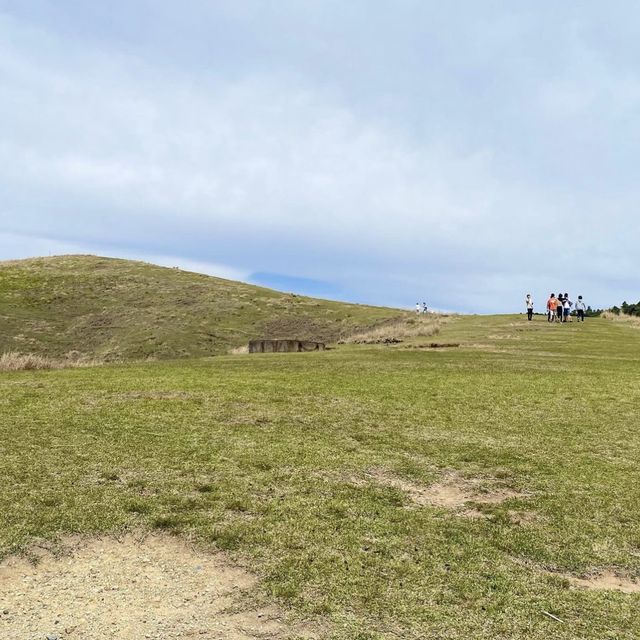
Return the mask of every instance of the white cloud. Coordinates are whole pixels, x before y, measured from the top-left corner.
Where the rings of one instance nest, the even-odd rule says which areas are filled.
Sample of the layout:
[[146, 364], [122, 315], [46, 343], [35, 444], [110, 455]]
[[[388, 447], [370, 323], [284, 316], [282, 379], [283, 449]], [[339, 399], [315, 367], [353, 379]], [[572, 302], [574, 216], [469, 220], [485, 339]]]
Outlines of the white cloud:
[[[99, 55], [84, 55], [86, 65], [47, 69], [48, 47], [14, 51], [10, 62], [20, 72], [10, 73], [4, 92], [38, 107], [17, 111], [7, 99], [1, 113], [13, 131], [0, 146], [2, 177], [15, 191], [51, 193], [84, 203], [126, 209], [130, 215], [156, 219], [179, 218], [185, 225], [202, 223], [263, 233], [314, 234], [327, 238], [353, 237], [384, 252], [416, 249], [416, 233], [404, 233], [410, 227], [419, 229], [424, 242], [447, 241], [462, 224], [474, 225], [495, 196], [495, 185], [490, 173], [491, 155], [483, 151], [461, 156], [439, 144], [421, 149], [388, 124], [360, 120], [344, 105], [332, 103], [309, 87], [293, 85], [281, 77], [246, 78], [234, 83], [191, 86], [179, 78], [157, 78], [154, 70], [135, 65], [131, 71], [124, 60], [106, 61]], [[87, 216], [87, 211], [65, 210], [65, 225]], [[26, 222], [43, 222], [41, 208], [26, 216]], [[392, 245], [384, 243], [391, 235]]]
[[[380, 80], [366, 58], [380, 43], [358, 32], [357, 64], [325, 69], [304, 63], [319, 74], [304, 76], [275, 65], [226, 67], [223, 55], [209, 68], [162, 64], [147, 50], [140, 57], [103, 41], [69, 41], [52, 29], [35, 28], [0, 13], [0, 119], [4, 131], [0, 141], [0, 222], [13, 236], [51, 238], [22, 244], [47, 253], [50, 246], [89, 248], [242, 279], [257, 270], [341, 282], [355, 298], [410, 305], [415, 293], [446, 309], [509, 308], [501, 297], [553, 281], [560, 271], [565, 282], [614, 278], [637, 267], [632, 237], [639, 224], [631, 217], [636, 187], [615, 193], [597, 187], [602, 164], [588, 165], [589, 138], [571, 122], [589, 123], [606, 109], [602, 96], [614, 95], [619, 114], [635, 109], [638, 99], [637, 75], [629, 72], [607, 79], [608, 64], [577, 39], [572, 39], [565, 72], [527, 84], [520, 67], [525, 56], [509, 58], [504, 49], [527, 39], [527, 16], [483, 21], [489, 35], [465, 22], [460, 33], [473, 35], [469, 43], [433, 32], [433, 45], [450, 56], [449, 67], [411, 63], [401, 84], [367, 85], [365, 95], [388, 96], [388, 104], [408, 104], [416, 91], [411, 124], [400, 120], [396, 111], [367, 107], [365, 98], [355, 102], [346, 89], [332, 85], [330, 71], [360, 87], [361, 76]], [[336, 66], [339, 58], [328, 54], [340, 39], [326, 29], [315, 42], [313, 25], [306, 24], [305, 39], [293, 39], [302, 59], [320, 50]], [[399, 42], [374, 60], [388, 72], [406, 72], [407, 52]], [[296, 57], [284, 38], [276, 59]], [[554, 263], [548, 260], [549, 246], [559, 246]], [[395, 21], [396, 36], [410, 27]], [[7, 244], [0, 243], [0, 256], [9, 257]], [[492, 44], [474, 58], [488, 36]], [[572, 152], [577, 139], [583, 144], [577, 157]], [[596, 61], [592, 77], [584, 63]], [[251, 14], [241, 12], [233, 17], [240, 22]], [[610, 230], [620, 228], [627, 232], [615, 237]], [[261, 46], [274, 43], [262, 34]]]
[[[144, 254], [136, 258], [150, 263], [168, 267], [176, 267], [182, 270], [214, 276], [231, 280], [248, 281], [251, 273], [225, 265], [193, 260], [178, 256], [154, 255]], [[130, 258], [131, 254], [127, 255], [121, 253], [118, 257]]]

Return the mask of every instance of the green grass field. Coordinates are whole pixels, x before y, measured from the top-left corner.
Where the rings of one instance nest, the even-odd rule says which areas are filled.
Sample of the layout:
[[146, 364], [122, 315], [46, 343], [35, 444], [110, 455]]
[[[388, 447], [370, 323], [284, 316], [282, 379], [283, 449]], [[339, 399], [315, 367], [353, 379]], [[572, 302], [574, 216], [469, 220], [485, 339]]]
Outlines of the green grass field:
[[[298, 617], [326, 620], [327, 639], [449, 639], [591, 639], [640, 637], [640, 594], [582, 588], [570, 581], [609, 572], [632, 581], [640, 579], [640, 330], [600, 319], [560, 326], [515, 315], [453, 317], [440, 333], [437, 342], [460, 343], [459, 348], [421, 348], [420, 337], [394, 346], [340, 346], [324, 353], [247, 355], [37, 372], [0, 373], [0, 555], [23, 551], [37, 538], [53, 539], [70, 532], [90, 534], [135, 529], [166, 530], [224, 550], [260, 575], [260, 597], [275, 600]], [[500, 490], [509, 497], [503, 501], [473, 500], [458, 508], [414, 503], [400, 485], [427, 489], [447, 477], [474, 484], [480, 493]]]

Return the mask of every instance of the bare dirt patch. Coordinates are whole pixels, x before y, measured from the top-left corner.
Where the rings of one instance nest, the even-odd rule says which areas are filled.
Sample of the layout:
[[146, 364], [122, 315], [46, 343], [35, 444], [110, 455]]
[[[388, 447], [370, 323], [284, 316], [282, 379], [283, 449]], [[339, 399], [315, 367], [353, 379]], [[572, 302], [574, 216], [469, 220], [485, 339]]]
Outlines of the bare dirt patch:
[[248, 345], [242, 345], [230, 349], [227, 353], [234, 355], [242, 355], [247, 354], [249, 353], [249, 349]]
[[188, 400], [193, 398], [195, 394], [179, 391], [168, 391], [164, 392], [160, 391], [141, 391], [137, 392], [128, 392], [117, 394], [117, 398], [123, 400]]
[[272, 606], [260, 608], [248, 607], [242, 596], [256, 586], [256, 578], [246, 571], [232, 565], [220, 554], [211, 555], [196, 551], [179, 538], [165, 536], [150, 536], [140, 540], [130, 535], [118, 540], [111, 538], [86, 541], [69, 539], [64, 543], [65, 553], [57, 554], [40, 549], [36, 565], [24, 558], [12, 557], [0, 563], [0, 631], [3, 636], [32, 640], [54, 637], [61, 640], [109, 637], [121, 640], [141, 640], [147, 638], [170, 640], [198, 638], [235, 640], [305, 638], [317, 638], [310, 628], [286, 624], [282, 611]]
[[[382, 471], [372, 471], [368, 477], [383, 485], [393, 487], [405, 492], [414, 504], [421, 506], [434, 506], [452, 509], [464, 509], [467, 503], [475, 503], [487, 505], [494, 504], [500, 504], [511, 498], [524, 498], [528, 495], [500, 485], [495, 480], [491, 481], [481, 478], [465, 478], [454, 472], [447, 472], [440, 481], [428, 486], [421, 486], [399, 478], [389, 475]], [[468, 509], [459, 513], [474, 518], [481, 517], [482, 512], [472, 509]]]
[[613, 572], [607, 571], [591, 577], [585, 578], [578, 578], [573, 576], [563, 575], [572, 585], [592, 590], [613, 590], [631, 594], [634, 593], [640, 593], [640, 583], [632, 580], [628, 578], [617, 575]]
[[512, 350], [505, 348], [500, 348], [495, 345], [488, 344], [484, 343], [467, 343], [466, 347], [470, 349], [475, 349], [480, 350], [491, 353], [511, 353]]

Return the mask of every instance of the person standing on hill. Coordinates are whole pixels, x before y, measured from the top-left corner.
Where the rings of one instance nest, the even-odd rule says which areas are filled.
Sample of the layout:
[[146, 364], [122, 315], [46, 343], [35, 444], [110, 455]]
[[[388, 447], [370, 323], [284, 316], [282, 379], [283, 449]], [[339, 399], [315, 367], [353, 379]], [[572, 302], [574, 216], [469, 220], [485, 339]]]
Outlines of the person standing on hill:
[[526, 297], [525, 301], [527, 312], [528, 320], [530, 321], [532, 320], [533, 310], [533, 301], [531, 295], [532, 294], [527, 294]]
[[549, 298], [547, 302], [547, 306], [548, 322], [554, 322], [556, 315], [556, 311], [558, 302], [556, 298], [554, 293], [551, 293]]
[[427, 314], [428, 310], [426, 302], [423, 301], [422, 304], [422, 314]]
[[420, 314], [422, 309], [420, 303], [418, 302], [416, 302], [416, 313], [419, 314]]
[[582, 295], [579, 295], [576, 304], [575, 302], [575, 307], [577, 315], [578, 321], [584, 322], [585, 313], [586, 309], [586, 306], [583, 300]]

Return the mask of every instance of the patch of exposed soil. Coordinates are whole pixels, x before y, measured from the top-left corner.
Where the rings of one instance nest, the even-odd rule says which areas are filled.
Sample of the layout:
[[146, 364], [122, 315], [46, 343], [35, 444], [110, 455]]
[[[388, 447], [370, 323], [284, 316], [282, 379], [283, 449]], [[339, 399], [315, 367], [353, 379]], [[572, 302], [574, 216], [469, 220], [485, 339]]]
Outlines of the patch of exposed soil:
[[187, 400], [192, 398], [195, 396], [190, 393], [179, 391], [168, 391], [164, 392], [160, 391], [140, 391], [138, 392], [126, 392], [117, 394], [117, 399], [130, 400], [140, 399], [143, 400]]
[[[414, 504], [421, 506], [435, 506], [453, 509], [463, 509], [468, 503], [489, 504], [499, 504], [511, 498], [523, 498], [528, 496], [523, 493], [500, 485], [495, 481], [489, 482], [485, 479], [473, 479], [465, 478], [456, 473], [452, 472], [445, 474], [441, 481], [428, 486], [421, 486], [379, 471], [373, 471], [368, 475], [375, 481], [386, 486], [391, 486], [405, 492]], [[473, 509], [461, 511], [461, 515], [469, 514], [469, 517], [481, 517], [481, 512]]]
[[619, 576], [614, 573], [609, 571], [587, 578], [579, 578], [567, 575], [563, 576], [572, 584], [576, 586], [592, 590], [611, 590], [620, 591], [624, 593], [640, 593], [640, 583], [625, 577]]
[[466, 346], [471, 349], [476, 349], [492, 353], [510, 353], [512, 350], [504, 348], [499, 348], [494, 345], [483, 343], [467, 343]]
[[118, 540], [110, 538], [86, 541], [68, 539], [64, 544], [67, 552], [59, 556], [43, 549], [38, 553], [39, 561], [34, 565], [23, 558], [13, 557], [0, 563], [0, 633], [2, 637], [26, 640], [42, 640], [48, 636], [64, 640], [95, 638], [117, 638], [123, 640], [205, 638], [209, 640], [248, 640], [257, 639], [281, 640], [294, 637], [317, 638], [310, 628], [294, 627], [285, 622], [283, 613], [275, 607], [255, 608], [243, 604], [242, 593], [255, 587], [256, 578], [244, 570], [233, 566], [220, 554], [212, 555], [198, 552], [176, 537], [156, 536], [139, 539], [128, 536]]

